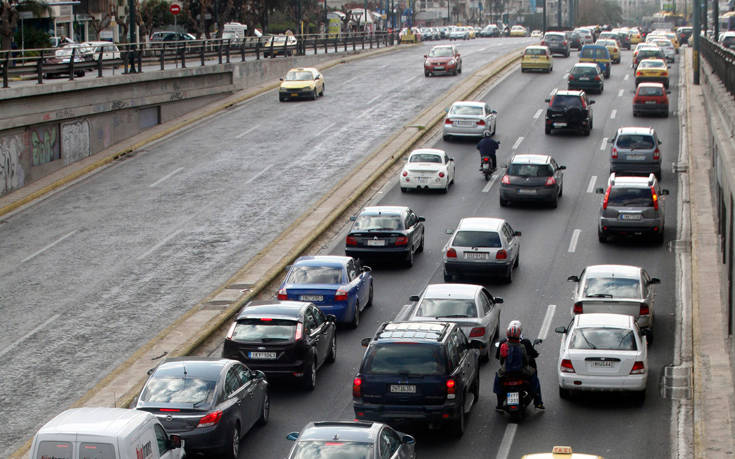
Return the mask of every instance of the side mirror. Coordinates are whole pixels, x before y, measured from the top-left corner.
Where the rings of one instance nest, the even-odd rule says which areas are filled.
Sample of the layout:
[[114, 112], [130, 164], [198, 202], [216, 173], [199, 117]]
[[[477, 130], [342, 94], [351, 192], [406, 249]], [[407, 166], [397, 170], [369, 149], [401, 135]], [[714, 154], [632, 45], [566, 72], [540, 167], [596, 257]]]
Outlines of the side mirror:
[[590, 102], [589, 100], [589, 105], [595, 104], [595, 100], [591, 100]]
[[418, 218], [419, 223], [420, 222], [424, 222], [426, 221], [425, 218], [426, 217], [420, 216]]
[[565, 334], [567, 333], [567, 331], [566, 327], [556, 327], [555, 330], [556, 333]]
[[456, 53], [458, 54], [455, 56], [460, 57], [461, 56], [460, 53]]
[[595, 191], [595, 193], [600, 194], [602, 194], [606, 191], [602, 188], [596, 188]]
[[371, 341], [371, 338], [364, 338], [360, 340], [362, 347], [368, 347]]
[[297, 432], [290, 432], [286, 437], [286, 439], [291, 441], [295, 441], [298, 439], [299, 435], [299, 433]]
[[449, 108], [447, 108], [444, 110], [446, 114], [447, 113], [449, 112]]
[[578, 276], [574, 275], [567, 277], [567, 281], [575, 282], [579, 282], [580, 280]]
[[448, 160], [450, 161], [454, 161], [456, 160], [452, 157], [449, 157]]
[[372, 268], [368, 266], [363, 266], [361, 269], [362, 272], [371, 272], [372, 270]]
[[495, 304], [500, 304], [504, 303], [504, 299], [501, 297], [493, 297], [493, 300]]
[[549, 103], [550, 102], [550, 98], [546, 98], [545, 101], [547, 103]]
[[178, 449], [182, 447], [182, 440], [181, 436], [175, 434], [171, 434], [168, 439], [168, 443], [169, 449]]
[[664, 143], [660, 140], [658, 140], [658, 144], [661, 145]]
[[669, 190], [667, 189], [663, 189], [660, 194], [663, 195], [669, 195]]
[[649, 284], [649, 285], [656, 284], [660, 284], [660, 282], [661, 282], [659, 278], [654, 277], [650, 279]]
[[410, 435], [403, 435], [402, 439], [401, 437], [401, 441], [403, 444], [410, 445], [415, 445], [416, 442], [414, 437]]
[[514, 231], [513, 235], [518, 237], [522, 236], [522, 235], [521, 231]]
[[491, 110], [491, 114], [497, 115], [495, 114], [499, 113], [495, 110]]
[[419, 300], [421, 298], [417, 295], [413, 295], [409, 297], [409, 299], [410, 301], [415, 302]]
[[327, 314], [326, 316], [326, 320], [329, 322], [336, 322], [337, 320], [335, 315], [331, 314]]
[[671, 94], [671, 90], [666, 90], [666, 94]]
[[428, 55], [424, 55], [424, 58], [427, 59], [428, 57]]
[[558, 168], [558, 170], [566, 170], [566, 166], [564, 165], [560, 165]]
[[454, 232], [454, 230], [450, 229], [445, 229], [445, 234], [452, 235]]
[[352, 222], [356, 221], [357, 217], [353, 215], [354, 216], [350, 216], [349, 221], [354, 221]]
[[542, 343], [543, 341], [542, 339], [538, 338], [537, 338], [533, 340], [533, 344], [534, 346]]
[[280, 81], [284, 81], [284, 79], [282, 78], [280, 78]]

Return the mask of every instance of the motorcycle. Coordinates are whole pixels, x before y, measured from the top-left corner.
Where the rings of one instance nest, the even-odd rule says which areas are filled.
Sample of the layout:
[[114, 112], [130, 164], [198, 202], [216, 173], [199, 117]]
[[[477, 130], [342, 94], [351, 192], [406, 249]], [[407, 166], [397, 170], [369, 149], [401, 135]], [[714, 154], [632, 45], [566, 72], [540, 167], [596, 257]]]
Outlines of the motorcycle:
[[484, 175], [486, 181], [488, 181], [492, 176], [496, 169], [491, 165], [491, 160], [490, 156], [482, 155], [481, 158], [481, 170]]
[[[500, 383], [503, 389], [505, 396], [502, 405], [503, 410], [509, 415], [511, 421], [516, 422], [520, 421], [525, 415], [527, 407], [532, 403], [534, 396], [533, 389], [527, 376], [520, 374], [507, 374], [500, 378]], [[540, 339], [536, 339], [532, 342], [534, 347], [543, 341]], [[495, 346], [499, 347], [500, 343], [496, 341]]]

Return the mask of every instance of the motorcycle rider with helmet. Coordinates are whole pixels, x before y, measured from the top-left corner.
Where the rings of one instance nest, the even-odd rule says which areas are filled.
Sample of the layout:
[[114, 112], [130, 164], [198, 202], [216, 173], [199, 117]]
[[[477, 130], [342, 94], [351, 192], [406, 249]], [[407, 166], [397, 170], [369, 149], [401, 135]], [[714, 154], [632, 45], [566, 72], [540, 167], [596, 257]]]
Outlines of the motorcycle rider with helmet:
[[537, 373], [537, 368], [535, 358], [539, 356], [538, 352], [531, 341], [522, 336], [522, 324], [519, 320], [514, 320], [509, 323], [506, 333], [507, 338], [500, 340], [496, 349], [496, 357], [500, 362], [500, 367], [495, 377], [494, 386], [494, 391], [497, 397], [497, 403], [496, 410], [502, 412], [504, 392], [502, 387], [501, 380], [507, 373], [506, 369], [506, 365], [508, 357], [511, 352], [511, 346], [517, 346], [522, 355], [523, 362], [520, 374], [529, 381], [533, 394], [535, 408], [541, 410], [545, 409], [542, 399], [540, 384]]
[[495, 171], [497, 164], [496, 151], [499, 147], [500, 143], [497, 141], [491, 138], [491, 134], [489, 130], [485, 130], [483, 133], [483, 137], [477, 145], [476, 148], [479, 150], [481, 157], [489, 156], [491, 159], [491, 170]]

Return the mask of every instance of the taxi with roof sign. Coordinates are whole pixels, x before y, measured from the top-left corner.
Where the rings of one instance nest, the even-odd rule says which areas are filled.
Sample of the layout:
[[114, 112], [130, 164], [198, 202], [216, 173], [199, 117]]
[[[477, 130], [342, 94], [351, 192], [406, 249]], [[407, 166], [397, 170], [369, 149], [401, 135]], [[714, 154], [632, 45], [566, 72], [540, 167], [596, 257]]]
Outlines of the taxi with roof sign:
[[574, 453], [571, 446], [554, 446], [551, 453], [539, 453], [529, 454], [522, 456], [522, 459], [605, 459], [601, 456], [590, 454]]

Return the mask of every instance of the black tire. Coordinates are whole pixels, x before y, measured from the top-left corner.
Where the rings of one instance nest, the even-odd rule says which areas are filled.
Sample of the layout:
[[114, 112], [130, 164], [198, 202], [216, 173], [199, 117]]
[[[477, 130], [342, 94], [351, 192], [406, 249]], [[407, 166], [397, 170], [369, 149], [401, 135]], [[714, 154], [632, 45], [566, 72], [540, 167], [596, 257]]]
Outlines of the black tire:
[[527, 71], [522, 67], [521, 68], [521, 72], [524, 73]]
[[514, 262], [513, 266], [514, 270], [516, 268], [518, 268], [520, 259], [520, 254], [519, 252]]
[[548, 126], [546, 126], [545, 129], [545, 134], [547, 135], [551, 135], [551, 128]]
[[565, 389], [561, 387], [559, 387], [559, 395], [560, 399], [567, 400], [573, 399], [572, 398], [572, 392], [567, 389]]
[[425, 77], [429, 77], [430, 76], [430, 72], [426, 71], [424, 72], [425, 76]]
[[512, 284], [513, 274], [513, 265], [509, 265], [508, 269], [503, 278], [503, 281], [508, 284]]
[[453, 437], [457, 438], [461, 438], [465, 431], [465, 421], [464, 404], [464, 400], [462, 399], [459, 404], [459, 408], [460, 412], [458, 418], [451, 426], [451, 433]]
[[325, 86], [324, 84], [320, 93], [320, 96], [323, 97], [324, 95], [325, 90]]
[[425, 236], [422, 236], [419, 246], [416, 251], [418, 253], [422, 253], [424, 250], [425, 240]]
[[457, 72], [461, 74], [462, 73], [462, 69], [461, 65], [460, 65], [457, 71]]
[[495, 136], [497, 129], [497, 118], [494, 124], [493, 129], [493, 130], [491, 134], [493, 136]]
[[223, 457], [226, 459], [238, 459], [239, 454], [240, 434], [239, 424], [235, 423], [232, 430], [231, 437], [231, 443], [228, 445], [226, 445], [223, 451]]
[[402, 187], [400, 188], [401, 192], [403, 192], [404, 193], [408, 191], [408, 188], [404, 187]]
[[445, 270], [443, 274], [444, 281], [450, 283], [455, 281], [455, 276], [452, 274], [450, 274]]
[[335, 332], [330, 343], [330, 345], [326, 360], [327, 363], [332, 363], [336, 361], [337, 347], [336, 332]]
[[318, 96], [318, 92], [317, 92], [316, 88], [315, 88], [312, 93], [312, 100], [317, 100]]
[[283, 97], [279, 95], [279, 102], [284, 102], [286, 99]]
[[262, 404], [260, 416], [256, 423], [261, 426], [266, 425], [269, 419], [270, 405], [270, 400], [269, 393], [266, 391], [263, 401], [263, 406]]
[[583, 133], [585, 136], [589, 136], [591, 132], [591, 127], [589, 127], [584, 129]]
[[558, 206], [558, 202], [559, 196], [557, 195], [556, 194], [550, 204], [551, 208], [557, 208]]
[[353, 318], [351, 322], [350, 323], [351, 328], [355, 329], [358, 328], [360, 321], [360, 307], [359, 303], [355, 303], [355, 310]]
[[[480, 384], [479, 371], [474, 382], [472, 392], [474, 396], [473, 406], [479, 401], [480, 389]], [[488, 352], [488, 358], [489, 356], [489, 350]]]
[[642, 391], [638, 391], [633, 394], [634, 400], [638, 405], [643, 405], [645, 402], [646, 395], [646, 391], [644, 390]]
[[313, 355], [311, 364], [305, 369], [302, 382], [305, 389], [311, 391], [315, 390], [316, 384], [317, 360], [316, 355]]
[[444, 194], [448, 193], [449, 186], [449, 182], [447, 180], [447, 183], [445, 187], [441, 189], [440, 190], [441, 193]]
[[368, 308], [372, 307], [373, 303], [374, 294], [373, 289], [373, 284], [371, 281], [368, 300], [365, 307]]
[[499, 205], [502, 207], [507, 207], [510, 203], [510, 201], [500, 198], [499, 201]]
[[648, 331], [646, 336], [647, 342], [649, 347], [653, 345], [654, 339], [654, 333], [652, 329], [648, 327]]
[[560, 186], [558, 195], [560, 199], [562, 197], [563, 193], [563, 186], [564, 185]]
[[443, 140], [445, 141], [449, 141], [451, 137], [450, 135], [443, 135]]
[[409, 252], [404, 261], [404, 263], [407, 268], [411, 268], [413, 266], [414, 262], [414, 252], [412, 248], [411, 249], [410, 247]]
[[600, 243], [606, 243], [608, 239], [606, 234], [603, 232], [599, 230], [598, 231], [598, 239]]

